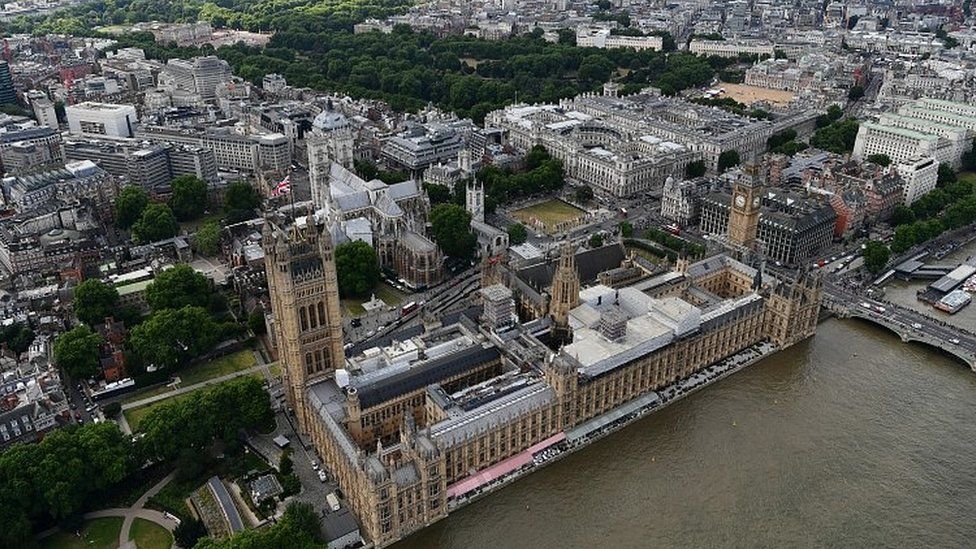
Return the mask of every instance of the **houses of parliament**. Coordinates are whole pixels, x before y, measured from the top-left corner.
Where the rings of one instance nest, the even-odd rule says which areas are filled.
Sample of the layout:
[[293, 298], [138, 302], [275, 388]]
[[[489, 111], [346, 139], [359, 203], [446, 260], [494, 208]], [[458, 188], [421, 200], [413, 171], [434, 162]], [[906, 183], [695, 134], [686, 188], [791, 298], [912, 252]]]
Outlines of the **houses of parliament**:
[[[271, 330], [284, 375], [287, 401], [301, 430], [336, 479], [366, 538], [376, 546], [386, 546], [440, 519], [495, 482], [532, 467], [533, 455], [549, 447], [582, 445], [589, 435], [623, 413], [654, 402], [661, 390], [725, 358], [765, 342], [782, 349], [813, 335], [817, 326], [822, 284], [819, 276], [802, 272], [790, 278], [776, 277], [722, 254], [693, 262], [680, 257], [672, 272], [644, 276], [638, 282], [618, 287], [597, 283], [581, 288], [577, 251], [567, 244], [562, 245], [552, 278], [547, 315], [537, 318], [516, 318], [512, 288], [492, 279], [479, 292], [480, 303], [447, 320], [425, 319], [423, 332], [348, 356], [344, 354], [333, 248], [329, 232], [312, 215], [296, 219], [268, 219], [263, 233], [267, 275], [272, 305]], [[735, 196], [744, 196], [731, 210], [730, 235], [745, 246], [754, 238], [756, 225], [750, 199], [755, 190], [744, 187]]]

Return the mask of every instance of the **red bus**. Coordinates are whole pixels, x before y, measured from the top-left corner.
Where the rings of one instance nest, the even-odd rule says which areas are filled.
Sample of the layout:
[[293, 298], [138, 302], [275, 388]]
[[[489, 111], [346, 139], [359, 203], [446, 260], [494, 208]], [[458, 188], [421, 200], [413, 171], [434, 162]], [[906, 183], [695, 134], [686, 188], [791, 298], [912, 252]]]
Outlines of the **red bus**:
[[418, 303], [413, 301], [408, 303], [401, 308], [401, 316], [405, 316], [415, 311], [418, 307]]

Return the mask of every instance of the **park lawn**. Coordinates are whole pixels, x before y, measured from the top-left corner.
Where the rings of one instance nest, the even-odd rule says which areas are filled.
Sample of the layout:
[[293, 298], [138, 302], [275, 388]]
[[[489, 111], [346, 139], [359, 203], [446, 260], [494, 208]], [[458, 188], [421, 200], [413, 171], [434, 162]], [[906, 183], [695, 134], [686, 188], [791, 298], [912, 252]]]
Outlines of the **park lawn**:
[[281, 366], [277, 363], [272, 363], [274, 364], [269, 365], [268, 370], [271, 377], [276, 378], [280, 378], [282, 375], [282, 370]]
[[84, 523], [81, 537], [77, 537], [73, 532], [60, 531], [41, 540], [39, 546], [43, 549], [113, 549], [117, 547], [119, 535], [124, 519], [120, 517], [110, 517], [90, 520]]
[[161, 526], [153, 522], [140, 518], [136, 518], [133, 522], [130, 532], [130, 540], [135, 542], [137, 549], [169, 549], [173, 543], [173, 537], [171, 533]]
[[[382, 300], [391, 307], [395, 307], [404, 301], [406, 295], [383, 281], [373, 291], [377, 298]], [[365, 311], [362, 306], [363, 303], [369, 301], [369, 298], [364, 299], [352, 298], [341, 299], [341, 305], [350, 316], [358, 316], [363, 315]]]
[[166, 383], [159, 386], [144, 390], [134, 392], [125, 397], [121, 402], [125, 404], [141, 400], [169, 392], [175, 389], [167, 384], [170, 382], [168, 380]]
[[530, 231], [535, 231], [532, 221], [535, 219], [541, 222], [545, 226], [547, 231], [553, 231], [555, 226], [560, 223], [577, 219], [583, 216], [585, 212], [578, 208], [560, 200], [551, 200], [514, 211], [512, 215], [524, 223]]
[[215, 221], [219, 222], [223, 217], [223, 212], [216, 212], [204, 215], [197, 219], [185, 221], [180, 223], [181, 232], [191, 233], [195, 232], [206, 223], [210, 221]]
[[655, 254], [650, 251], [640, 247], [634, 246], [627, 246], [626, 249], [628, 253], [632, 251], [636, 253], [637, 255], [646, 259], [656, 264], [661, 262], [664, 258]]
[[196, 363], [186, 368], [179, 373], [182, 386], [187, 386], [207, 380], [250, 368], [256, 365], [256, 359], [251, 349], [246, 349], [205, 362]]

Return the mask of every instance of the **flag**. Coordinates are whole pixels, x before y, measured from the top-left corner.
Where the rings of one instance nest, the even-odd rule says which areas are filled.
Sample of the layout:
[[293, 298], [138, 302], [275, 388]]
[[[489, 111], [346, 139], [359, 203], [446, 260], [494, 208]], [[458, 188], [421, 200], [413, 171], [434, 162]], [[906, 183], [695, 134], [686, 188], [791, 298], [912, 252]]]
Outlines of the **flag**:
[[275, 186], [271, 193], [273, 197], [281, 196], [290, 192], [290, 175], [287, 175], [284, 179]]

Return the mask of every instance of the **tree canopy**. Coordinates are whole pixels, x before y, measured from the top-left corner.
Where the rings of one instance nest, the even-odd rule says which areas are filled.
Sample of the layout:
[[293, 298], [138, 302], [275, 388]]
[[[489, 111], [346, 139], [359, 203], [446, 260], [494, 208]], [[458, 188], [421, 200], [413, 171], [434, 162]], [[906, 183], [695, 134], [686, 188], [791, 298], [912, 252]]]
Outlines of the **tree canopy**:
[[209, 351], [220, 341], [223, 331], [206, 310], [200, 307], [185, 306], [178, 309], [164, 309], [154, 313], [146, 320], [132, 329], [129, 338], [129, 344], [144, 364], [153, 364], [160, 368], [177, 368], [202, 355]]
[[172, 194], [168, 202], [173, 213], [179, 220], [191, 220], [200, 217], [205, 211], [207, 204], [207, 183], [193, 175], [184, 175], [175, 178], [170, 182]]
[[54, 352], [55, 362], [61, 367], [74, 379], [86, 379], [94, 376], [99, 370], [100, 347], [104, 341], [100, 335], [94, 332], [87, 326], [81, 325], [58, 336], [54, 344]]
[[217, 254], [220, 248], [220, 237], [221, 227], [219, 222], [212, 220], [203, 224], [197, 231], [194, 238], [194, 244], [195, 248], [199, 254], [207, 256], [213, 256]]
[[26, 324], [19, 322], [13, 322], [12, 324], [0, 327], [0, 342], [5, 343], [9, 349], [18, 354], [25, 353], [35, 338], [34, 332]]
[[849, 118], [839, 121], [833, 122], [817, 130], [810, 140], [810, 145], [817, 148], [837, 154], [843, 154], [851, 152], [854, 146], [859, 126], [857, 119]]
[[723, 172], [727, 169], [738, 165], [741, 161], [739, 153], [737, 150], [732, 149], [721, 152], [718, 159], [718, 171]]
[[888, 263], [890, 256], [890, 251], [884, 243], [878, 241], [872, 240], [866, 243], [863, 254], [865, 266], [872, 274], [878, 274]]
[[887, 154], [879, 153], [877, 154], [872, 154], [867, 157], [867, 161], [883, 167], [888, 167], [892, 162], [890, 157]]
[[227, 216], [228, 223], [235, 223], [249, 219], [254, 218], [254, 210], [260, 206], [261, 202], [261, 197], [257, 190], [249, 183], [243, 180], [238, 180], [229, 184], [226, 190], [224, 198], [224, 210]]
[[524, 243], [527, 240], [528, 232], [524, 225], [520, 223], [514, 223], [507, 228], [507, 232], [509, 236], [509, 243], [512, 245], [516, 245]]
[[207, 451], [216, 439], [232, 444], [237, 441], [239, 432], [243, 429], [268, 424], [273, 416], [268, 395], [259, 380], [248, 375], [212, 386], [207, 390], [190, 392], [186, 398], [177, 399], [158, 406], [148, 413], [139, 423], [138, 430], [145, 434], [141, 441], [146, 457], [164, 460], [175, 460], [187, 449], [197, 452]]
[[129, 185], [122, 188], [115, 200], [115, 218], [116, 226], [123, 229], [128, 229], [139, 220], [149, 203], [148, 193], [141, 187]]
[[37, 444], [17, 444], [0, 454], [0, 521], [4, 526], [0, 531], [0, 547], [24, 547], [33, 541], [33, 527], [47, 521], [49, 516], [59, 521], [85, 510], [92, 500], [97, 501], [106, 489], [118, 484], [134, 470], [136, 462], [130, 437], [123, 435], [114, 422], [86, 424], [58, 429], [48, 434]]
[[685, 175], [687, 179], [692, 179], [704, 176], [706, 172], [707, 168], [705, 163], [701, 160], [696, 160], [687, 164], [685, 170]]
[[204, 538], [196, 545], [196, 549], [252, 549], [286, 547], [298, 549], [325, 549], [325, 544], [321, 542], [319, 522], [318, 518], [311, 506], [304, 503], [292, 502], [286, 509], [281, 520], [269, 527], [259, 530], [245, 530], [229, 538], [217, 540], [210, 538]]
[[154, 203], [147, 206], [139, 219], [132, 227], [133, 234], [139, 242], [148, 243], [171, 238], [179, 233], [179, 226], [175, 216], [169, 206], [165, 204]]
[[213, 295], [212, 282], [205, 276], [186, 264], [180, 264], [163, 271], [156, 275], [155, 279], [146, 287], [146, 300], [153, 312], [165, 309], [177, 309], [187, 306], [206, 308], [210, 307]]
[[114, 286], [104, 283], [97, 279], [87, 279], [74, 288], [73, 305], [75, 314], [79, 320], [91, 326], [101, 323], [107, 318], [116, 314], [119, 297], [118, 292]]
[[432, 227], [432, 233], [434, 239], [446, 255], [461, 259], [470, 259], [474, 254], [477, 244], [477, 239], [470, 229], [471, 214], [462, 207], [455, 204], [439, 204], [432, 209], [429, 217]]
[[363, 298], [368, 297], [379, 282], [381, 274], [377, 255], [374, 249], [366, 242], [358, 241], [353, 241], [339, 244], [335, 250], [336, 269], [338, 278], [339, 292], [342, 297], [356, 297]]

